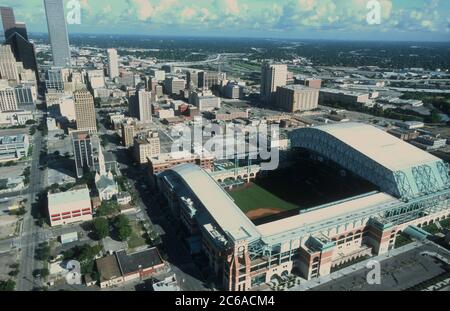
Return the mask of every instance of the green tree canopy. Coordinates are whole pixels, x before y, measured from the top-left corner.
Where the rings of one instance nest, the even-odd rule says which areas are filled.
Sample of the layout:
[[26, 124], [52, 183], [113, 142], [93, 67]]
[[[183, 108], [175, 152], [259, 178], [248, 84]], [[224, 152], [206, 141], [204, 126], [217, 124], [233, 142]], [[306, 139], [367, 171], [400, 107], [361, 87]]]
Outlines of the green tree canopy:
[[119, 215], [114, 219], [114, 223], [113, 224], [116, 230], [117, 230], [118, 236], [121, 241], [126, 241], [130, 236], [132, 232], [132, 230], [131, 226], [127, 217], [123, 215]]
[[103, 218], [96, 218], [94, 221], [94, 229], [96, 236], [97, 234], [98, 239], [103, 239], [107, 237], [109, 233], [109, 229], [110, 231], [108, 220], [102, 217]]

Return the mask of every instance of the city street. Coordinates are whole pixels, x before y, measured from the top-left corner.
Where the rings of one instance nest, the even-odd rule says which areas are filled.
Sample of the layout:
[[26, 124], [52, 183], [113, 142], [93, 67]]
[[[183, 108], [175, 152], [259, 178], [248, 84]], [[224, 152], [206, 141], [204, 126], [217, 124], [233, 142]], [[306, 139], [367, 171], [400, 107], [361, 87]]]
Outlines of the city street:
[[163, 244], [163, 249], [166, 253], [172, 270], [176, 275], [181, 284], [183, 290], [196, 291], [206, 290], [204, 282], [202, 280], [201, 274], [184, 244], [177, 235], [174, 226], [167, 220], [156, 199], [156, 194], [152, 189], [148, 188], [149, 184], [147, 175], [143, 175], [141, 167], [132, 166], [132, 160], [125, 157], [120, 158], [127, 159], [127, 163], [119, 162], [123, 168], [122, 173], [135, 188], [139, 195], [138, 204], [138, 208], [145, 212], [138, 213], [138, 217], [143, 217], [146, 221], [154, 226], [159, 225], [163, 230], [165, 234], [161, 237]]
[[42, 240], [42, 235], [46, 236], [44, 231], [36, 224], [32, 214], [32, 210], [39, 207], [35, 204], [34, 204], [40, 191], [46, 187], [46, 179], [44, 174], [39, 168], [40, 153], [43, 143], [43, 138], [39, 130], [34, 137], [34, 149], [32, 157], [30, 181], [27, 205], [26, 207], [27, 211], [24, 216], [20, 241], [20, 272], [18, 276], [17, 290], [22, 291], [28, 291], [40, 286], [40, 282], [33, 278], [33, 271], [36, 269], [41, 268], [41, 263], [35, 259], [35, 249]]

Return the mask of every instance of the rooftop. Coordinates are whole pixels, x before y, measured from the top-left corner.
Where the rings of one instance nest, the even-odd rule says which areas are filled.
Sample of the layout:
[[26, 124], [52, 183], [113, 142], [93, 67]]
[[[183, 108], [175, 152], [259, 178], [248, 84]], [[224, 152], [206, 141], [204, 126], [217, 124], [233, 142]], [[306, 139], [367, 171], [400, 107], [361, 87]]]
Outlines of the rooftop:
[[246, 239], [250, 241], [257, 239], [260, 235], [253, 223], [248, 218], [235, 203], [233, 200], [207, 172], [195, 165], [185, 164], [173, 168], [172, 171], [176, 172], [192, 190], [198, 199], [206, 208], [211, 217], [220, 225], [223, 231], [229, 234], [229, 236], [235, 240]]
[[48, 205], [50, 206], [55, 205], [66, 204], [67, 202], [86, 201], [90, 201], [90, 197], [89, 192], [87, 186], [82, 186], [82, 187], [71, 190], [64, 192], [54, 193], [52, 194], [48, 194]]
[[296, 84], [292, 84], [294, 85], [288, 85], [280, 87], [281, 88], [297, 91], [309, 90], [314, 91], [319, 91], [318, 89], [312, 88], [302, 85]]
[[368, 93], [358, 92], [356, 92], [348, 90], [338, 89], [323, 88], [319, 90], [321, 91], [319, 92], [327, 93], [342, 94], [355, 96], [359, 96], [368, 95]]
[[7, 136], [0, 136], [0, 145], [13, 144], [19, 143], [23, 143], [25, 141], [26, 135], [24, 134], [17, 134], [19, 135]]
[[277, 221], [261, 225], [257, 227], [260, 233], [265, 237], [270, 237], [276, 235], [285, 233], [291, 230], [295, 230], [299, 228], [304, 228], [327, 220], [338, 219], [346, 215], [351, 214], [370, 208], [378, 206], [382, 204], [396, 203], [400, 202], [397, 199], [387, 194], [377, 192], [338, 202], [312, 209], [304, 213]]
[[116, 256], [112, 255], [110, 255], [96, 260], [96, 263], [98, 271], [100, 275], [100, 282], [108, 281], [122, 276]]
[[163, 264], [163, 261], [156, 247], [142, 251], [128, 254], [123, 250], [116, 253], [118, 264], [119, 262], [120, 269], [124, 275], [138, 271], [142, 269], [146, 269], [154, 267]]
[[351, 123], [327, 125], [316, 127], [317, 130], [324, 131], [353, 148], [383, 166], [393, 171], [395, 171], [425, 163], [436, 162], [440, 159], [403, 141], [376, 127], [360, 123], [355, 123]]
[[100, 189], [105, 189], [109, 187], [115, 187], [117, 186], [115, 181], [111, 173], [106, 174], [108, 175], [101, 175], [101, 176], [97, 174], [95, 180], [95, 182], [97, 189], [102, 190]]

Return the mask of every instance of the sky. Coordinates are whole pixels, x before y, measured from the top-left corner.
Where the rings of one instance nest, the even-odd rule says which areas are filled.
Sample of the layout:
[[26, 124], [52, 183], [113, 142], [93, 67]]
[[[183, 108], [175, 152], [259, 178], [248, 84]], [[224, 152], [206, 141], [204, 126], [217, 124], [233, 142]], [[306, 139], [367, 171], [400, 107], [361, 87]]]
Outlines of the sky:
[[[69, 2], [78, 2], [81, 7], [81, 25], [69, 25], [69, 33], [115, 34], [126, 34], [160, 36], [172, 35], [181, 36], [254, 37], [277, 38], [316, 39], [419, 41], [450, 41], [450, 0], [65, 0], [67, 14]], [[47, 32], [43, 0], [0, 0], [0, 4], [13, 7], [18, 21], [26, 22], [30, 32]], [[366, 21], [369, 10], [366, 5], [370, 2], [379, 2], [381, 13], [380, 24], [371, 25]]]

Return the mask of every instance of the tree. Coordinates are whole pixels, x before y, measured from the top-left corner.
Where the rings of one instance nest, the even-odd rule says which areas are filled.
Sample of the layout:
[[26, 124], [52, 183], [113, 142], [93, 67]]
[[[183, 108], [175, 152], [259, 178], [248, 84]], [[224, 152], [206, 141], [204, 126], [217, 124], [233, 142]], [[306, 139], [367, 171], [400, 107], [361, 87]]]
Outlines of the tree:
[[12, 277], [16, 277], [19, 273], [19, 270], [13, 270], [9, 272], [8, 275]]
[[47, 242], [45, 242], [40, 245], [40, 248], [37, 249], [36, 254], [36, 258], [39, 260], [46, 261], [49, 259], [51, 250], [50, 251], [50, 247]]
[[81, 266], [81, 274], [92, 274], [94, 267], [94, 259], [102, 250], [102, 246], [98, 245], [90, 246], [89, 243], [81, 246], [77, 246], [64, 252], [63, 253], [64, 260], [74, 259], [80, 262]]
[[127, 217], [123, 215], [120, 215], [115, 218], [114, 222], [114, 226], [117, 231], [119, 239], [122, 241], [126, 241], [130, 236], [132, 232], [132, 229], [130, 225], [129, 221]]
[[0, 281], [0, 291], [14, 291], [16, 284], [13, 280], [9, 280], [5, 281]]
[[9, 267], [12, 269], [19, 269], [20, 265], [17, 263], [13, 263], [15, 264], [11, 264]]
[[117, 202], [111, 201], [102, 201], [101, 205], [97, 210], [97, 212], [96, 212], [98, 216], [110, 216], [115, 214], [119, 212], [119, 206]]
[[97, 235], [98, 239], [103, 239], [107, 237], [109, 233], [109, 224], [106, 218], [96, 218], [94, 221], [94, 226], [95, 234]]
[[50, 273], [48, 269], [46, 268], [44, 268], [40, 270], [40, 276], [43, 280], [44, 279], [48, 277]]
[[433, 110], [431, 114], [431, 122], [433, 123], [437, 123], [441, 122], [441, 117], [437, 111], [435, 110]]

